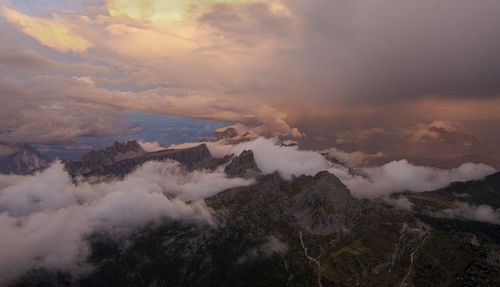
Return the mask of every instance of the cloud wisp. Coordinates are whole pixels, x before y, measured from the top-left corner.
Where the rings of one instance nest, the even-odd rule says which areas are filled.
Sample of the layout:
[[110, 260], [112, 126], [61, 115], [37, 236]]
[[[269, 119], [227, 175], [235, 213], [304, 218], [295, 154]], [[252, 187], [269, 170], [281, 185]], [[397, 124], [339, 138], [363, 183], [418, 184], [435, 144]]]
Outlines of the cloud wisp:
[[440, 217], [445, 218], [467, 220], [477, 221], [491, 223], [498, 225], [500, 225], [500, 209], [495, 209], [488, 205], [474, 205], [464, 202], [455, 202], [455, 208], [450, 208], [444, 209], [440, 211], [430, 212], [429, 214], [435, 217]]

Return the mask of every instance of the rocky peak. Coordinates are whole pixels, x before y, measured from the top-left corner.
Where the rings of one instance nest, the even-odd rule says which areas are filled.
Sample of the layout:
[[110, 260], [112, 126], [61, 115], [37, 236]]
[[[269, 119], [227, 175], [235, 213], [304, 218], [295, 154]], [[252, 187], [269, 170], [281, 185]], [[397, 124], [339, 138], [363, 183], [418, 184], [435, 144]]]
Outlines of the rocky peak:
[[239, 216], [245, 221], [254, 220], [259, 223], [262, 219], [260, 215], [265, 214], [272, 221], [287, 218], [298, 224], [301, 228], [311, 234], [322, 235], [330, 234], [335, 235], [349, 234], [353, 229], [362, 208], [360, 201], [352, 197], [349, 190], [336, 176], [325, 171], [313, 176], [302, 175], [289, 181], [283, 179], [276, 173], [259, 177], [255, 185], [230, 189], [222, 192], [207, 200], [208, 204], [214, 208], [224, 207], [233, 212], [229, 217]]
[[108, 147], [103, 150], [96, 151], [92, 151], [82, 156], [81, 160], [103, 160], [109, 162], [131, 158], [137, 157], [146, 153], [135, 140], [124, 143], [115, 141], [112, 146]]
[[133, 140], [131, 141], [129, 141], [126, 143], [125, 144], [118, 141], [115, 141], [111, 147], [110, 147], [106, 149], [112, 151], [110, 152], [119, 153], [124, 153], [130, 151], [143, 151], [143, 150], [137, 141]]
[[215, 131], [212, 137], [212, 141], [218, 141], [222, 139], [234, 138], [235, 137], [238, 135], [236, 129], [229, 127], [222, 131]]
[[227, 162], [231, 159], [227, 157], [219, 159], [212, 157], [206, 145], [202, 144], [194, 147], [182, 149], [170, 149], [153, 152], [146, 152], [140, 147], [136, 141], [130, 141], [126, 143], [116, 142], [111, 146], [103, 150], [89, 152], [79, 159], [65, 162], [65, 167], [69, 174], [74, 178], [80, 176], [87, 178], [94, 178], [98, 181], [102, 179], [113, 178], [121, 178], [128, 174], [147, 161], [164, 161], [169, 159], [179, 162], [182, 166], [188, 170], [193, 170], [199, 168], [213, 169], [217, 166]]
[[190, 154], [191, 154], [200, 158], [204, 158], [211, 157], [211, 154], [206, 144], [204, 143], [201, 144], [191, 148], [185, 150], [189, 150]]
[[257, 176], [261, 173], [255, 161], [253, 152], [250, 150], [245, 150], [238, 156], [233, 158], [233, 159], [225, 168], [225, 173], [230, 177], [234, 177], [253, 178]]
[[299, 224], [305, 229], [314, 234], [341, 234], [348, 233], [353, 226], [353, 220], [360, 209], [360, 205], [357, 199], [353, 198], [347, 187], [334, 175], [326, 171], [318, 172], [314, 177], [306, 176], [301, 176], [295, 180], [295, 184], [299, 187], [298, 192], [288, 203], [288, 211], [295, 216]]
[[48, 161], [32, 147], [27, 144], [9, 144], [5, 143], [0, 145], [0, 173], [4, 173], [6, 174], [10, 173], [17, 174], [27, 174], [44, 168], [48, 166]]

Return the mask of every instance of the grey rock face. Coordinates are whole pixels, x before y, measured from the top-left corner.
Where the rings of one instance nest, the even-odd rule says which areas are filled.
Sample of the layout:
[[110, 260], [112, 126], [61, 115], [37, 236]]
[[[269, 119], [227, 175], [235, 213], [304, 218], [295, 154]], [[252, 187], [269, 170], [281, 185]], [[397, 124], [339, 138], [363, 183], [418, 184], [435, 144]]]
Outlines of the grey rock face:
[[4, 143], [0, 145], [0, 173], [7, 174], [11, 173], [14, 174], [28, 174], [33, 172], [44, 168], [48, 166], [48, 161], [33, 148], [25, 143], [24, 145], [18, 144], [8, 144]]
[[232, 128], [228, 128], [223, 131], [217, 132], [218, 131], [214, 132], [214, 133], [212, 137], [212, 141], [218, 141], [222, 139], [234, 138], [235, 137], [238, 135], [236, 129]]
[[258, 178], [258, 183], [252, 186], [225, 190], [206, 201], [215, 209], [230, 206], [229, 210], [236, 212], [231, 217], [245, 216], [245, 220], [250, 220], [254, 214], [259, 222], [265, 218], [271, 221], [286, 219], [297, 224], [308, 233], [322, 235], [340, 235], [349, 233], [358, 217], [361, 210], [361, 205], [359, 201], [351, 196], [350, 192], [340, 180], [334, 175], [324, 171], [313, 177], [303, 175], [289, 182], [284, 180], [276, 173]]
[[80, 159], [65, 162], [65, 168], [72, 177], [83, 176], [84, 178], [93, 177], [116, 177], [121, 178], [134, 170], [139, 166], [148, 161], [164, 161], [168, 159], [177, 161], [188, 170], [193, 170], [199, 168], [203, 168], [212, 169], [228, 160], [228, 157], [220, 159], [212, 157], [205, 144], [201, 144], [192, 148], [180, 149], [169, 149], [150, 153], [146, 152], [140, 147], [136, 141], [130, 141], [125, 144], [116, 142], [112, 146], [100, 151], [93, 151], [86, 154]]
[[253, 139], [249, 134], [248, 132], [242, 135], [238, 134], [237, 130], [231, 127], [229, 127], [222, 131], [218, 131], [214, 132], [213, 136], [208, 140], [206, 139], [202, 139], [202, 141], [209, 141], [216, 142], [221, 140], [225, 140], [225, 142], [232, 144], [236, 144], [249, 141]]
[[255, 178], [261, 173], [255, 161], [253, 152], [250, 150], [245, 150], [238, 156], [233, 158], [231, 162], [225, 168], [225, 173], [230, 177]]
[[287, 205], [287, 212], [294, 216], [301, 227], [313, 234], [341, 234], [348, 233], [352, 227], [361, 208], [357, 200], [353, 198], [345, 185], [335, 176], [325, 171], [323, 171], [314, 176], [313, 180], [304, 184], [299, 193], [293, 196]]

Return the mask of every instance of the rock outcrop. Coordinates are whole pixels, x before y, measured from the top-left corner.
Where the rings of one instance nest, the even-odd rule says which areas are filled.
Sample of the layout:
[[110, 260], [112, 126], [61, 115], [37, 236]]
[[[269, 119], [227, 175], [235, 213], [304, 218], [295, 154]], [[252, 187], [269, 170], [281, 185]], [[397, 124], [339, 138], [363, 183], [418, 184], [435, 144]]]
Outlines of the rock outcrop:
[[0, 173], [7, 174], [28, 174], [38, 170], [40, 170], [48, 166], [48, 161], [39, 153], [35, 149], [29, 145], [25, 144], [12, 144], [2, 143], [0, 146]]
[[213, 135], [211, 140], [214, 141], [218, 141], [222, 139], [228, 139], [235, 138], [238, 134], [235, 128], [229, 127], [222, 131], [215, 131]]
[[178, 162], [189, 171], [200, 168], [214, 169], [219, 165], [229, 160], [229, 157], [221, 158], [216, 158], [212, 157], [208, 149], [204, 143], [194, 147], [182, 149], [169, 149], [153, 152], [145, 152], [136, 141], [130, 141], [125, 144], [116, 142], [112, 146], [102, 150], [89, 152], [79, 159], [67, 161], [64, 163], [66, 171], [74, 178], [80, 176], [87, 178], [91, 177], [120, 178], [131, 172], [144, 163], [148, 161], [158, 161], [173, 160]]
[[230, 177], [254, 178], [258, 176], [261, 172], [257, 166], [255, 161], [253, 152], [250, 150], [245, 150], [238, 156], [234, 157], [230, 163], [225, 168], [225, 173]]
[[303, 185], [299, 192], [291, 198], [286, 206], [289, 214], [292, 214], [303, 229], [313, 234], [334, 234], [339, 235], [349, 233], [353, 226], [361, 209], [359, 202], [353, 198], [350, 192], [344, 184], [335, 176], [327, 171], [324, 171], [317, 174], [309, 181]]

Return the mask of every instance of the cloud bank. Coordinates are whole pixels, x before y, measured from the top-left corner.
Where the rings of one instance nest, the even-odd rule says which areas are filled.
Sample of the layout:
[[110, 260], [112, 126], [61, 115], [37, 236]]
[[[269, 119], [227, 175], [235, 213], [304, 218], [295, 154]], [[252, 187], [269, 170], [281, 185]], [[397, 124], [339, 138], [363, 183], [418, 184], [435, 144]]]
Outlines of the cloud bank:
[[150, 142], [139, 140], [138, 143], [144, 151], [149, 152], [154, 152], [162, 150], [166, 149], [163, 147], [156, 141]]
[[[356, 153], [348, 153], [333, 149], [328, 150], [342, 165], [329, 160], [321, 152], [306, 150], [302, 150], [297, 146], [289, 146], [281, 145], [279, 140], [275, 138], [267, 139], [261, 137], [251, 141], [232, 145], [222, 140], [218, 142], [205, 142], [212, 155], [219, 157], [232, 153], [237, 155], [247, 149], [253, 150], [256, 163], [261, 171], [266, 175], [278, 170], [285, 179], [290, 179], [294, 176], [307, 175], [313, 175], [320, 171], [326, 170], [340, 178], [343, 183], [348, 187], [355, 196], [365, 198], [373, 198], [405, 191], [420, 192], [438, 189], [447, 186], [452, 182], [479, 179], [495, 172], [495, 168], [488, 165], [473, 163], [463, 163], [459, 167], [451, 169], [441, 169], [410, 164], [407, 160], [392, 161], [379, 167], [359, 167], [360, 158], [367, 156]], [[180, 145], [173, 145], [169, 148], [192, 147], [198, 143], [187, 143]]]
[[488, 205], [473, 205], [463, 202], [455, 202], [456, 207], [452, 208], [444, 209], [440, 211], [432, 212], [430, 214], [435, 217], [441, 217], [446, 218], [477, 221], [491, 223], [495, 224], [500, 225], [500, 211], [498, 208], [496, 209]]
[[420, 192], [433, 190], [445, 187], [453, 182], [460, 181], [465, 181], [484, 178], [486, 176], [495, 172], [494, 168], [485, 164], [465, 163], [454, 169], [439, 169], [430, 167], [416, 166], [409, 163], [405, 160], [399, 160], [390, 162], [379, 167], [359, 168], [355, 169], [356, 174], [350, 174], [347, 169], [339, 166], [332, 167], [329, 171], [337, 175], [356, 196], [367, 198], [373, 198], [398, 192], [408, 191], [415, 192]]
[[75, 185], [65, 171], [61, 163], [57, 162], [43, 172], [28, 176], [0, 175], [0, 243], [2, 247], [0, 252], [0, 283], [13, 278], [32, 268], [44, 268], [75, 272], [83, 272], [87, 267], [83, 263], [90, 250], [84, 238], [94, 232], [99, 231], [116, 238], [126, 236], [132, 231], [148, 223], [164, 219], [188, 221], [203, 224], [214, 224], [210, 209], [204, 204], [203, 198], [207, 197], [227, 188], [251, 184], [251, 180], [225, 178], [222, 168], [213, 172], [198, 171], [187, 173], [175, 162], [148, 162], [129, 175], [122, 181], [95, 184], [81, 183]]

